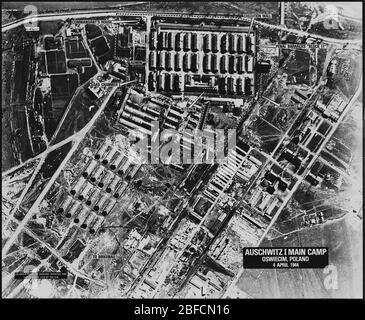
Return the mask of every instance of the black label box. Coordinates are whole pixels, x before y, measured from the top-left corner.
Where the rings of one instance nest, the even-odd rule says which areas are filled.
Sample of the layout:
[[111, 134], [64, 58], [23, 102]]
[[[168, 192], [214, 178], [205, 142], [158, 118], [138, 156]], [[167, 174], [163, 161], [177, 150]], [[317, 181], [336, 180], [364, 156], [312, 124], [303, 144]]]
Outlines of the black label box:
[[327, 247], [254, 247], [245, 247], [243, 250], [243, 267], [249, 269], [264, 269], [287, 268], [324, 268], [328, 265], [329, 259], [328, 253], [329, 251]]

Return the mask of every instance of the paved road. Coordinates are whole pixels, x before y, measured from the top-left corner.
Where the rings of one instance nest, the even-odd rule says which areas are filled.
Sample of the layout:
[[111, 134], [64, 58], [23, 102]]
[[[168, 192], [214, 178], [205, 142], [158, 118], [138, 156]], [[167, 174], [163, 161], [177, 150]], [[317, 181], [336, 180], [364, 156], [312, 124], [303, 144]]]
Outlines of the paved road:
[[[20, 233], [24, 231], [32, 234], [32, 236], [42, 243], [46, 247], [76, 275], [87, 279], [96, 283], [102, 286], [106, 284], [102, 282], [89, 277], [71, 264], [66, 261], [58, 254], [57, 250], [52, 247], [40, 239], [26, 227], [27, 222], [32, 218], [33, 214], [39, 211], [39, 206], [47, 193], [50, 189], [65, 165], [75, 152], [85, 136], [90, 130], [105, 108], [108, 102], [119, 86], [129, 84], [135, 81], [131, 81], [116, 86], [112, 88], [99, 108], [93, 117], [87, 125], [77, 133], [70, 137], [49, 148], [46, 153], [42, 153], [43, 160], [50, 151], [54, 150], [71, 141], [75, 142], [71, 149], [48, 183], [42, 191], [35, 202], [29, 210], [10, 238], [6, 242], [2, 250], [2, 255], [6, 255], [8, 251], [15, 241]], [[31, 181], [29, 181], [27, 187], [29, 188]], [[21, 202], [20, 200], [17, 204], [19, 206]], [[32, 177], [34, 179], [35, 175]]]
[[339, 39], [326, 37], [303, 31], [295, 29], [290, 29], [283, 26], [272, 25], [264, 22], [255, 20], [254, 24], [261, 25], [262, 27], [266, 27], [271, 29], [284, 31], [288, 33], [296, 34], [298, 36], [309, 37], [324, 41], [325, 42], [336, 44], [355, 44], [363, 46], [362, 45], [362, 39]]
[[[149, 17], [155, 16], [177, 18], [204, 19], [227, 20], [235, 19], [250, 22], [252, 20], [242, 15], [238, 15], [206, 14], [201, 13], [195, 14], [172, 12], [156, 12], [138, 11], [130, 12], [132, 11], [100, 10], [90, 10], [88, 11], [79, 11], [60, 13], [41, 14], [23, 18], [9, 23], [2, 26], [2, 32], [4, 32], [20, 26], [26, 23], [36, 23], [37, 21], [41, 21], [64, 20], [72, 18], [83, 19], [87, 18], [114, 17], [122, 16]], [[295, 34], [299, 36], [303, 36], [310, 37], [331, 43], [344, 44], [355, 44], [362, 45], [362, 39], [347, 40], [331, 38], [318, 35], [295, 29], [289, 29], [284, 26], [279, 26], [266, 23], [255, 19], [254, 24], [259, 25], [276, 30], [279, 30]]]
[[82, 33], [82, 38], [84, 41], [85, 46], [88, 51], [91, 58], [99, 73], [100, 71], [101, 73], [101, 69], [98, 63], [97, 62], [95, 57], [89, 45], [88, 40], [86, 34], [85, 28], [82, 28], [81, 35]]
[[78, 136], [78, 132], [61, 141], [56, 144], [51, 146], [41, 153], [32, 158], [31, 158], [16, 166], [6, 171], [2, 172], [2, 176], [3, 178], [8, 175], [34, 161], [40, 158], [45, 158], [46, 155], [55, 150], [70, 142], [70, 141], [74, 141]]
[[[67, 19], [74, 18], [80, 19], [91, 18], [127, 16], [141, 17], [146, 16], [155, 16], [177, 18], [207, 19], [223, 20], [242, 19], [243, 15], [233, 15], [211, 14], [200, 13], [196, 14], [192, 14], [185, 12], [161, 12], [155, 11], [151, 12], [145, 11], [136, 11], [110, 10], [107, 9], [103, 10], [99, 10], [79, 11], [56, 13], [51, 13], [41, 14], [25, 17], [15, 21], [10, 22], [2, 26], [2, 32], [7, 31], [22, 25], [26, 23], [33, 23], [39, 21], [66, 20]], [[250, 21], [251, 21], [251, 18], [244, 18]], [[262, 16], [263, 17], [267, 16], [264, 13]]]
[[73, 146], [53, 175], [40, 194], [37, 199], [27, 213], [12, 235], [7, 241], [4, 246], [2, 250], [2, 255], [5, 256], [12, 245], [16, 240], [18, 236], [25, 226], [35, 213], [39, 211], [39, 206], [45, 196], [48, 192], [68, 161], [75, 152], [88, 131], [89, 131], [104, 109], [106, 107], [107, 103], [118, 87], [113, 87], [100, 107], [88, 124], [80, 131], [76, 135]]
[[[312, 160], [308, 165], [307, 169], [303, 174], [301, 178], [297, 181], [290, 193], [285, 200], [271, 221], [269, 225], [266, 229], [264, 233], [258, 242], [257, 246], [259, 246], [265, 238], [267, 234], [276, 221], [280, 214], [282, 210], [286, 205], [305, 177], [312, 166], [318, 158], [320, 154], [339, 126], [344, 118], [349, 112], [359, 96], [362, 92], [362, 82], [363, 80], [361, 76], [357, 90], [347, 105], [345, 109], [338, 120], [329, 133], [326, 137], [321, 146]], [[229, 297], [229, 294], [234, 292], [234, 289], [238, 281], [243, 273], [245, 269], [242, 267], [240, 271], [236, 276], [227, 289], [223, 296], [223, 298]]]
[[[57, 143], [48, 147], [48, 148], [41, 153], [29, 159], [18, 165], [13, 167], [6, 171], [2, 172], [2, 176], [3, 178], [17, 170], [31, 163], [31, 162], [40, 158], [43, 158], [51, 152], [55, 150], [72, 141], [78, 140], [78, 136], [84, 129], [85, 131], [85, 127], [76, 133]], [[129, 84], [136, 81], [135, 80], [122, 84], [125, 85]], [[64, 119], [63, 120], [62, 118], [60, 123], [63, 123]], [[65, 116], [68, 111], [66, 111], [64, 115], [65, 118]]]
[[[210, 216], [210, 212], [214, 210], [216, 205], [221, 199], [221, 198], [229, 186], [231, 185], [234, 178], [247, 158], [250, 154], [251, 148], [243, 157], [237, 166], [235, 166], [234, 171], [229, 175], [231, 175], [228, 181], [227, 180], [222, 189], [219, 192], [214, 201], [200, 222], [189, 235], [188, 239], [186, 239], [186, 243], [184, 247], [180, 251], [175, 259], [174, 258], [175, 262], [171, 265], [169, 269], [166, 273], [166, 277], [179, 260], [185, 251], [191, 244], [191, 242], [195, 236], [203, 226], [206, 219]], [[157, 297], [158, 299], [159, 290], [164, 286], [164, 282], [162, 282], [158, 285], [157, 285], [153, 293], [153, 297]], [[210, 181], [214, 181], [214, 178]]]

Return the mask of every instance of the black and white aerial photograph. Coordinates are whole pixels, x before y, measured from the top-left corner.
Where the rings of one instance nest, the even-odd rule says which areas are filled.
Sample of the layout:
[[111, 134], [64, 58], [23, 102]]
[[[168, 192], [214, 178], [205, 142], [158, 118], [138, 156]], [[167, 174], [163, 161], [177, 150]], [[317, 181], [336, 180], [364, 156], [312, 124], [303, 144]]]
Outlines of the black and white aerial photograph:
[[[2, 126], [1, 154], [2, 166], [2, 299], [131, 299], [136, 319], [148, 319], [151, 314], [162, 318], [176, 314], [229, 315], [231, 302], [252, 299], [363, 299], [363, 103], [362, 2], [130, 1], [57, 2], [2, 2], [2, 85], [1, 104]], [[167, 306], [170, 301], [179, 301], [180, 308]], [[165, 307], [152, 304], [158, 300], [167, 302]], [[183, 303], [195, 299], [194, 307]]]

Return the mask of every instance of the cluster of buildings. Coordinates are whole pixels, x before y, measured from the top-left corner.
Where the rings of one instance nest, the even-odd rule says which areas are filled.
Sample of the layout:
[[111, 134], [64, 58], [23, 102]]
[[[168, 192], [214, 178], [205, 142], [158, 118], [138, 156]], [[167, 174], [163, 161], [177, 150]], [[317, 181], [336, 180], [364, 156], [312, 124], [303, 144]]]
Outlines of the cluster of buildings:
[[325, 164], [320, 161], [316, 161], [318, 162], [315, 162], [311, 169], [310, 173], [306, 176], [306, 180], [313, 186], [315, 187], [322, 184], [322, 182], [326, 182], [328, 187], [334, 190], [339, 190], [343, 182], [343, 178], [338, 172], [334, 170], [326, 164]]
[[191, 236], [196, 230], [198, 226], [189, 220], [184, 219], [170, 239], [166, 247], [159, 256], [158, 259], [154, 260], [142, 282], [138, 284], [137, 288], [133, 291], [132, 296], [134, 298], [140, 297], [147, 298], [151, 298], [159, 294], [161, 290], [164, 290], [164, 284], [167, 284], [166, 279], [176, 264], [180, 264], [182, 259], [184, 259], [183, 254], [191, 239]]
[[82, 173], [73, 180], [70, 185], [69, 193], [61, 203], [57, 211], [60, 214], [64, 214], [67, 219], [72, 219], [74, 223], [78, 225], [83, 229], [88, 229], [91, 234], [94, 234], [100, 227], [104, 221], [106, 216], [110, 213], [128, 184], [125, 178], [127, 175], [130, 179], [137, 172], [138, 166], [129, 163], [127, 156], [118, 151], [116, 147], [110, 144], [104, 143], [96, 150], [95, 154], [83, 154], [85, 166], [81, 169]]
[[70, 37], [79, 36], [81, 35], [81, 29], [84, 27], [79, 24], [80, 23], [75, 23], [73, 22], [68, 25], [67, 25], [65, 29], [65, 33], [66, 37]]
[[244, 95], [251, 96], [254, 92], [254, 72], [255, 36], [253, 32], [248, 34], [249, 28], [245, 27], [227, 29], [227, 32], [221, 32], [210, 28], [198, 27], [194, 30], [191, 26], [182, 25], [179, 29], [167, 24], [159, 24], [150, 34], [148, 62], [148, 90], [154, 92], [164, 92], [174, 94], [186, 93], [191, 94], [198, 94], [204, 92], [212, 96], [224, 95], [229, 96]]
[[150, 136], [152, 135], [152, 122], [160, 120], [161, 109], [168, 106], [164, 102], [157, 99], [143, 104], [138, 102], [142, 100], [143, 96], [134, 90], [130, 89], [121, 105], [118, 117], [118, 121], [122, 124], [128, 128], [140, 131]]
[[[173, 105], [168, 109], [165, 117], [164, 126], [171, 129], [176, 130], [183, 129], [189, 129], [193, 130], [200, 127], [201, 119], [204, 115], [205, 110], [203, 105], [198, 101], [195, 102], [193, 107], [189, 107], [193, 102], [189, 99], [185, 99], [182, 101], [180, 101]], [[187, 138], [185, 134], [184, 139]]]
[[[130, 88], [120, 107], [118, 114], [118, 122], [128, 128], [147, 135], [151, 136], [159, 130], [170, 129], [176, 131], [176, 139], [180, 138], [181, 153], [190, 155], [192, 157], [194, 141], [194, 130], [198, 129], [202, 129], [207, 113], [207, 105], [188, 97], [179, 101], [175, 101], [168, 97], [159, 94], [155, 94], [145, 98], [143, 95]], [[153, 129], [154, 121], [158, 121], [159, 127]], [[153, 140], [160, 137], [153, 136]], [[182, 167], [177, 164], [173, 166]], [[149, 147], [148, 152], [152, 150]]]
[[67, 63], [68, 68], [77, 68], [77, 69], [79, 73], [83, 73], [83, 67], [89, 67], [93, 64], [92, 63], [90, 58], [86, 58], [82, 59], [76, 59], [68, 60]]
[[216, 173], [214, 177], [210, 182], [204, 192], [204, 196], [210, 201], [214, 203], [219, 195], [230, 185], [234, 176], [236, 175], [245, 181], [249, 180], [258, 169], [261, 164], [257, 159], [253, 157], [248, 155], [250, 148], [248, 145], [244, 144], [241, 148], [236, 146], [235, 152], [229, 152], [228, 156], [227, 161], [218, 168]]
[[[86, 87], [96, 99], [103, 98], [115, 78], [127, 81], [145, 72], [146, 76], [142, 81], [150, 94], [136, 88], [128, 89], [124, 97], [120, 97], [116, 122], [124, 128], [139, 130], [153, 138], [152, 122], [159, 121], [160, 129], [172, 129], [178, 132], [183, 141], [182, 146], [191, 154], [194, 150], [194, 130], [203, 128], [210, 102], [225, 101], [237, 106], [232, 100], [254, 95], [255, 89], [255, 50], [256, 44], [255, 31], [249, 32], [249, 27], [227, 26], [195, 26], [191, 25], [158, 23], [146, 37], [149, 42], [145, 51], [138, 50], [137, 46], [143, 47], [143, 32], [136, 35], [132, 27], [116, 26], [116, 34], [108, 34], [100, 25], [91, 23], [79, 23], [75, 21], [65, 27], [66, 66], [80, 74], [93, 65], [87, 50], [89, 45], [101, 68], [107, 70], [105, 76], [94, 77]], [[226, 163], [219, 165], [218, 170], [191, 208], [202, 198], [208, 205], [204, 212], [189, 211], [189, 216], [181, 221], [161, 252], [150, 259], [161, 239], [150, 233], [143, 233], [133, 225], [120, 246], [125, 254], [119, 278], [121, 288], [127, 292], [130, 285], [136, 285], [133, 297], [165, 296], [168, 290], [178, 290], [177, 285], [185, 279], [190, 268], [212, 239], [213, 235], [207, 227], [199, 225], [209, 210], [222, 196], [235, 178], [246, 184], [257, 172], [262, 163], [250, 153], [250, 147], [242, 142], [229, 156]], [[117, 211], [121, 204], [120, 200], [140, 167], [115, 144], [107, 138], [94, 149], [85, 148], [76, 166], [77, 172], [68, 176], [69, 188], [58, 204], [57, 213], [76, 230], [76, 234], [91, 237], [98, 232], [108, 216]], [[221, 266], [232, 276], [241, 262], [240, 251], [243, 245], [255, 245], [262, 230], [243, 212], [238, 212], [215, 241], [208, 254], [209, 258]], [[207, 290], [200, 295], [218, 296], [225, 285], [214, 270], [206, 273], [196, 272], [190, 280], [188, 286], [192, 291]], [[89, 244], [82, 236], [72, 242], [65, 255], [68, 261], [74, 261]], [[146, 205], [143, 201], [135, 200], [125, 209], [135, 216], [143, 211], [139, 206]], [[163, 230], [169, 230], [172, 219], [170, 213], [170, 210], [161, 224]], [[47, 46], [56, 50], [61, 49], [56, 42], [48, 41]], [[229, 216], [223, 210], [216, 219], [221, 222]], [[207, 97], [206, 103], [192, 97], [202, 94]], [[103, 268], [95, 268], [95, 275], [99, 277]], [[161, 95], [168, 92], [172, 97]]]
[[308, 226], [313, 226], [324, 222], [325, 220], [323, 212], [318, 212], [307, 215], [307, 214], [303, 216], [303, 225], [307, 227]]
[[333, 122], [337, 122], [345, 107], [346, 107], [346, 103], [339, 94], [335, 94], [337, 95], [333, 95], [329, 102], [325, 105], [321, 101], [317, 101], [315, 106], [318, 111], [320, 111], [323, 117], [328, 119]]
[[236, 275], [242, 266], [242, 252], [243, 248], [257, 245], [258, 242], [263, 232], [263, 230], [240, 213], [236, 213], [229, 221], [227, 225], [217, 238], [209, 249], [208, 254], [214, 261], [230, 272], [232, 276]]
[[286, 191], [289, 185], [289, 181], [282, 177], [275, 174], [269, 170], [263, 176], [259, 185], [252, 193], [247, 203], [257, 210], [270, 220], [271, 220], [279, 208], [283, 201], [277, 195]]
[[201, 117], [204, 113], [204, 106], [197, 101], [191, 109], [188, 107], [193, 103], [190, 99], [186, 99], [176, 102], [167, 97], [160, 95], [153, 95], [144, 100], [143, 95], [132, 89], [130, 89], [120, 107], [119, 115], [118, 116], [119, 122], [127, 126], [128, 128], [140, 130], [148, 135], [152, 135], [152, 121], [162, 120], [159, 127], [169, 129], [178, 130], [185, 124], [184, 129], [194, 129], [198, 128], [201, 121]]
[[206, 270], [205, 274], [201, 271], [197, 271], [187, 284], [183, 293], [183, 297], [192, 298], [219, 298], [224, 290], [225, 284], [216, 274], [216, 273], [210, 270]]
[[85, 68], [89, 68], [92, 66], [92, 62], [86, 49], [81, 39], [81, 30], [73, 25], [65, 28], [65, 44], [67, 60], [67, 64], [68, 68], [72, 69], [76, 69], [79, 74], [85, 73]]
[[302, 174], [303, 170], [304, 172], [308, 152], [301, 147], [292, 143], [291, 143], [282, 151], [278, 159], [278, 161], [281, 165], [284, 170], [294, 173]]
[[115, 61], [109, 60], [105, 65], [105, 67], [111, 75], [123, 81], [128, 81], [130, 78], [128, 74], [129, 72], [129, 66], [127, 62], [122, 60], [123, 61]]
[[299, 144], [300, 142], [301, 147], [310, 152], [315, 152], [318, 150], [325, 138], [326, 133], [331, 129], [331, 124], [325, 119], [317, 112], [313, 110], [310, 110], [301, 124], [297, 130], [297, 135], [293, 142]]
[[132, 229], [128, 235], [128, 237], [124, 243], [123, 247], [130, 255], [126, 264], [122, 267], [123, 274], [123, 278], [122, 282], [126, 284], [131, 282], [139, 275], [139, 271], [144, 267], [148, 260], [155, 250], [160, 238], [155, 235], [148, 233], [144, 234], [144, 235], [138, 232], [137, 229]]
[[95, 78], [91, 79], [91, 80], [87, 88], [93, 95], [96, 99], [100, 99], [101, 98], [107, 93], [108, 89], [108, 85], [112, 83], [113, 78], [108, 76], [109, 75], [99, 76]]
[[299, 89], [295, 89], [293, 95], [291, 96], [291, 100], [295, 103], [301, 104], [304, 105], [308, 98], [308, 93], [303, 91]]
[[99, 59], [108, 52], [110, 48], [107, 40], [105, 36], [104, 36], [100, 27], [94, 24], [86, 24], [85, 27], [86, 36], [91, 48], [93, 52]]

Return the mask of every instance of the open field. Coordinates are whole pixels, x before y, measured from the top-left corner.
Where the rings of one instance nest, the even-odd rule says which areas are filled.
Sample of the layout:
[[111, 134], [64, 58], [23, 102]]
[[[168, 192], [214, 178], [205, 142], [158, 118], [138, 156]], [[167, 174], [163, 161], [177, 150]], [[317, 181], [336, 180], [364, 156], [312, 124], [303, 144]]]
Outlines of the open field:
[[274, 269], [262, 270], [258, 269], [254, 270], [246, 270], [242, 275], [237, 284], [239, 288], [254, 298], [339, 298], [362, 297], [362, 225], [361, 221], [353, 216], [346, 216], [346, 218], [329, 222], [323, 225], [313, 227], [309, 229], [294, 232], [284, 237], [280, 237], [270, 241], [265, 240], [261, 246], [283, 247], [288, 246], [288, 247], [321, 246], [329, 247], [329, 263], [333, 265], [337, 268], [338, 276], [338, 290], [327, 290], [324, 285], [324, 280], [326, 275], [322, 269], [292, 269], [278, 270]]

